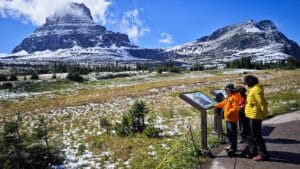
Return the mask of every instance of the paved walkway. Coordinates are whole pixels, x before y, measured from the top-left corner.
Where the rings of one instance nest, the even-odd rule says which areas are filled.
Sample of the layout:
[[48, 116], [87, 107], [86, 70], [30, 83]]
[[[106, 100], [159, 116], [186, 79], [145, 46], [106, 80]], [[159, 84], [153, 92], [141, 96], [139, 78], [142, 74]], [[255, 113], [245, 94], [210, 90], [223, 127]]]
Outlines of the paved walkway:
[[[203, 169], [300, 169], [300, 110], [295, 112], [286, 114], [274, 117], [263, 122], [263, 135], [266, 143], [267, 149], [270, 155], [270, 160], [268, 161], [256, 162], [251, 159], [243, 158], [241, 157], [229, 158], [224, 150], [220, 151], [215, 156], [215, 158], [209, 160], [200, 167]], [[245, 144], [239, 144], [237, 149], [241, 152], [246, 146]]]

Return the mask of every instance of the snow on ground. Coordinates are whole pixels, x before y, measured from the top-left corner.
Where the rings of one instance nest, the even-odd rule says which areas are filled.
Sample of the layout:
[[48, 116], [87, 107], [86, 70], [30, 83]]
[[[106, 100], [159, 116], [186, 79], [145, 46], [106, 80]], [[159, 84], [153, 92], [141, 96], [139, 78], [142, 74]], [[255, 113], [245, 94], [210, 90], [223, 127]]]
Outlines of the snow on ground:
[[258, 70], [250, 69], [234, 69], [232, 70], [224, 70], [223, 74], [239, 74], [247, 72], [254, 72]]
[[[112, 123], [120, 119], [124, 113], [126, 113], [135, 100], [135, 98], [127, 97], [117, 97], [110, 101], [96, 104], [92, 103], [85, 105], [61, 108], [56, 109], [44, 114], [53, 125], [62, 128], [62, 133], [56, 133], [54, 140], [55, 139], [62, 139], [65, 146], [63, 150], [66, 154], [67, 157], [63, 168], [80, 168], [84, 166], [86, 168], [117, 168], [121, 162], [113, 160], [114, 152], [107, 150], [98, 154], [94, 154], [89, 150], [90, 146], [83, 141], [90, 136], [98, 136], [104, 133], [106, 131], [100, 127], [99, 120], [102, 117], [110, 117], [113, 119]], [[198, 82], [200, 83], [150, 89], [148, 94], [144, 96], [140, 96], [139, 99], [143, 100], [152, 111], [159, 114], [154, 122], [155, 127], [163, 129], [162, 135], [166, 136], [181, 135], [185, 132], [187, 128], [191, 125], [194, 131], [199, 127], [199, 115], [197, 111], [186, 116], [182, 116], [180, 111], [185, 110], [193, 111], [188, 104], [183, 104], [181, 100], [176, 97], [172, 97], [170, 94], [175, 92], [177, 93], [186, 92], [192, 89], [199, 88], [199, 86], [217, 86], [216, 82]], [[32, 116], [32, 114], [39, 114], [39, 109], [30, 113], [25, 113], [24, 121], [28, 126], [32, 126], [32, 123], [36, 117]], [[156, 157], [157, 153], [153, 146], [148, 146], [148, 152], [150, 156]], [[211, 76], [204, 73], [195, 72], [195, 74], [182, 75], [188, 77], [191, 75], [195, 77], [202, 76]], [[226, 73], [241, 73], [250, 70], [244, 69], [237, 70], [230, 70]], [[264, 80], [270, 78], [270, 74], [266, 75], [259, 75], [259, 78]], [[79, 147], [83, 144], [86, 148], [83, 152], [79, 152]], [[130, 160], [123, 162], [126, 167], [130, 167]], [[161, 147], [166, 150], [171, 148], [162, 143]], [[213, 117], [209, 115], [208, 120], [208, 124], [212, 123]], [[99, 161], [105, 159], [103, 166]], [[168, 116], [164, 115], [167, 113], [171, 114]], [[149, 75], [150, 82], [152, 77]], [[172, 77], [176, 79], [181, 77]], [[116, 86], [121, 84], [112, 84]]]
[[114, 48], [116, 47], [109, 48], [93, 47], [87, 48], [83, 48], [76, 46], [75, 47], [68, 49], [61, 49], [54, 51], [48, 50], [35, 52], [30, 54], [25, 51], [23, 51], [16, 53], [8, 55], [6, 56], [16, 56], [19, 58], [11, 60], [10, 60], [6, 62], [30, 61], [34, 62], [37, 61], [42, 62], [42, 61], [46, 62], [51, 60], [70, 61], [72, 62], [80, 60], [99, 61], [107, 60], [110, 61], [117, 61], [115, 60], [128, 61], [144, 60], [146, 59], [142, 59], [136, 58], [132, 56], [125, 50], [121, 48]]

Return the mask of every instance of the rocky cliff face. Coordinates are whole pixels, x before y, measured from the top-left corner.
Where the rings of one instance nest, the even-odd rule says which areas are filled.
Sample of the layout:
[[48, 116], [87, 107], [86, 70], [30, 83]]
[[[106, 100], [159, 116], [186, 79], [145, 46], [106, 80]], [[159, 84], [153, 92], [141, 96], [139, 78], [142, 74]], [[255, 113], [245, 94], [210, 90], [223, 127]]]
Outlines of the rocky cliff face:
[[134, 47], [130, 44], [127, 34], [115, 33], [111, 31], [107, 31], [105, 27], [98, 25], [94, 22], [90, 11], [84, 4], [70, 3], [62, 9], [57, 10], [54, 14], [46, 19], [46, 23], [40, 27], [36, 29], [34, 33], [30, 36], [22, 41], [20, 45], [19, 45], [13, 49], [13, 53], [15, 53], [24, 50], [30, 53], [38, 51], [42, 51], [49, 50], [54, 51], [58, 49], [64, 49], [71, 48], [75, 46], [79, 46], [84, 48], [91, 47], [109, 47], [113, 46], [120, 47], [122, 46], [127, 47]]
[[256, 60], [270, 61], [280, 59], [284, 59], [288, 57], [294, 57], [300, 59], [300, 48], [298, 44], [288, 39], [285, 35], [278, 31], [274, 23], [269, 20], [255, 21], [252, 20], [238, 24], [226, 26], [217, 30], [210, 35], [203, 37], [192, 42], [166, 49], [165, 52], [182, 55], [186, 57], [176, 59], [191, 62], [220, 62], [245, 57], [250, 57]]

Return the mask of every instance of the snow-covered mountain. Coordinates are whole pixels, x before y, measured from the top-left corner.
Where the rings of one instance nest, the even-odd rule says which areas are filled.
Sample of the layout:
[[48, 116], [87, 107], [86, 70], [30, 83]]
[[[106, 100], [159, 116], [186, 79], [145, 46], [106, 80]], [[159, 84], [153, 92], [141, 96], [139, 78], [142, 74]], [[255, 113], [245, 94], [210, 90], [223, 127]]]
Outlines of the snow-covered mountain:
[[165, 49], [165, 52], [183, 55], [185, 57], [177, 58], [177, 60], [188, 62], [214, 62], [218, 63], [224, 61], [232, 60], [243, 57], [250, 57], [254, 60], [260, 60], [268, 62], [275, 60], [285, 59], [289, 57], [294, 57], [300, 59], [300, 48], [298, 44], [288, 39], [285, 35], [278, 31], [273, 22], [269, 20], [255, 21], [252, 20], [238, 24], [231, 25], [221, 28], [214, 32], [209, 36], [205, 36], [192, 42], [177, 46], [172, 47]]
[[84, 48], [95, 47], [109, 47], [113, 46], [120, 47], [134, 47], [130, 42], [128, 37], [126, 34], [116, 33], [111, 31], [107, 31], [105, 27], [98, 25], [94, 22], [89, 9], [83, 4], [73, 3], [69, 3], [63, 8], [56, 11], [53, 15], [48, 17], [45, 24], [35, 30], [33, 34], [23, 40], [20, 45], [19, 45], [13, 49], [13, 53], [19, 52], [23, 50], [29, 53], [33, 53], [39, 51], [44, 51], [46, 50], [55, 51], [59, 49], [69, 49], [75, 46], [79, 46]]
[[292, 57], [296, 58], [300, 61], [300, 48], [297, 43], [288, 39], [285, 35], [278, 31], [273, 22], [269, 20], [255, 21], [252, 20], [237, 24], [226, 26], [217, 30], [210, 35], [182, 45], [161, 49], [152, 49], [142, 48], [132, 45], [129, 40], [127, 35], [106, 30], [105, 27], [98, 25], [94, 22], [89, 9], [84, 4], [70, 3], [63, 8], [56, 11], [53, 15], [48, 17], [45, 24], [35, 30], [33, 34], [26, 38], [12, 51], [14, 53], [0, 59], [0, 63], [8, 64], [23, 63], [47, 64], [53, 61], [58, 62], [85, 63], [95, 63], [119, 61], [132, 62], [143, 61], [141, 62], [173, 61], [191, 64], [196, 63], [207, 64], [205, 65], [223, 63], [227, 61], [238, 59], [242, 57], [251, 57], [253, 61], [258, 61], [271, 62], [276, 60], [280, 60]]

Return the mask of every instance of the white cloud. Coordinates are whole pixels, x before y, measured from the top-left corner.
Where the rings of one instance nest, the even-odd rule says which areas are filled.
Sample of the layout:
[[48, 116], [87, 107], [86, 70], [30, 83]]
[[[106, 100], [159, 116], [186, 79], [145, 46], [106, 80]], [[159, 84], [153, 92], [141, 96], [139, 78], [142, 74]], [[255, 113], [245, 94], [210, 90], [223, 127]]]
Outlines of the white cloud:
[[17, 19], [28, 20], [36, 25], [41, 25], [45, 22], [45, 18], [53, 14], [55, 10], [56, 10], [62, 7], [67, 3], [74, 2], [80, 3], [84, 3], [91, 11], [93, 17], [96, 22], [104, 24], [106, 23], [105, 13], [110, 5], [111, 5], [111, 1], [101, 0], [0, 0], [0, 17], [11, 17]]
[[170, 34], [164, 32], [160, 34], [160, 38], [159, 43], [165, 44], [169, 44], [173, 43], [173, 36]]
[[139, 38], [150, 32], [150, 30], [149, 28], [144, 26], [140, 19], [139, 14], [139, 10], [137, 9], [134, 10], [125, 12], [122, 18], [120, 26], [120, 32], [128, 34], [129, 38], [135, 43], [137, 43]]
[[4, 53], [0, 53], [0, 58], [3, 57], [7, 56], [9, 54]]

